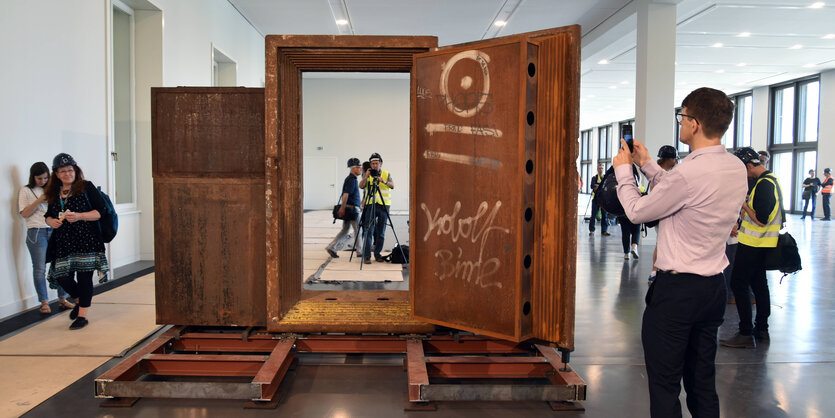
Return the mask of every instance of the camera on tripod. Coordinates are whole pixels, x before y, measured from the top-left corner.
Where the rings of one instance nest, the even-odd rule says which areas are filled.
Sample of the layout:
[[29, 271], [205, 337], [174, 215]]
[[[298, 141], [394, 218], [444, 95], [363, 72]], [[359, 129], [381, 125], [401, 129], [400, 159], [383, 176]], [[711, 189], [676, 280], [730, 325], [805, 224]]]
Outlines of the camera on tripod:
[[369, 172], [371, 177], [375, 178], [379, 178], [381, 175], [381, 171], [378, 169], [371, 168]]

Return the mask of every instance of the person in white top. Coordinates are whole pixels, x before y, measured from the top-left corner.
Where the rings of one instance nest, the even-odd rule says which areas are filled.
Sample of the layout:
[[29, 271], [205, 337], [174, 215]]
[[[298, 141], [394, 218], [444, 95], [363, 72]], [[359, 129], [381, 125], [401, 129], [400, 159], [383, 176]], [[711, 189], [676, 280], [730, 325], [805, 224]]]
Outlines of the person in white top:
[[[46, 222], [44, 217], [47, 207], [47, 200], [44, 194], [44, 187], [48, 181], [50, 174], [48, 166], [43, 162], [38, 162], [31, 165], [28, 184], [20, 188], [18, 201], [19, 207], [19, 212], [26, 222], [27, 231], [26, 242], [31, 258], [33, 266], [33, 280], [38, 299], [41, 303], [40, 312], [44, 314], [52, 313], [48, 302], [47, 287], [45, 279], [46, 253], [48, 241], [53, 229]], [[71, 309], [76, 306], [67, 299], [68, 293], [58, 286], [59, 306], [63, 309]]]

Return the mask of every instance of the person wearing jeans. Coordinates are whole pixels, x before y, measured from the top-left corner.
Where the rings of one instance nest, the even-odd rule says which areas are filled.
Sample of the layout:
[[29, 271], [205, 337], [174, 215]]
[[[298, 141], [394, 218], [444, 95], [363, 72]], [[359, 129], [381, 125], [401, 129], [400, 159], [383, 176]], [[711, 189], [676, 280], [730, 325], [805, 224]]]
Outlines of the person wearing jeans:
[[[51, 313], [48, 298], [47, 287], [45, 279], [46, 253], [48, 241], [52, 231], [43, 218], [46, 211], [46, 199], [43, 188], [46, 184], [50, 175], [48, 167], [42, 162], [37, 162], [30, 167], [29, 183], [20, 189], [19, 196], [19, 212], [26, 221], [27, 229], [26, 244], [31, 257], [33, 269], [33, 282], [40, 305], [40, 312], [44, 314]], [[72, 309], [75, 305], [67, 300], [68, 293], [58, 286], [59, 306], [65, 309]]]
[[812, 207], [809, 217], [813, 220], [816, 207], [816, 196], [822, 184], [820, 180], [815, 175], [815, 170], [809, 170], [809, 177], [805, 179], [802, 185], [803, 189], [802, 198], [804, 203], [803, 210], [803, 214], [800, 219], [804, 219], [806, 216], [809, 202], [811, 199]]

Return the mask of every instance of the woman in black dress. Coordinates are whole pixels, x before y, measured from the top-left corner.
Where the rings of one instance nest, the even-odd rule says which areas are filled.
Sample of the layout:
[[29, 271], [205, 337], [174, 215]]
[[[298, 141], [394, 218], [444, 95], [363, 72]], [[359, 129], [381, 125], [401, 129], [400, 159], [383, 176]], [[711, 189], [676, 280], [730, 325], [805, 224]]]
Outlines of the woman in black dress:
[[69, 315], [74, 321], [70, 326], [71, 330], [83, 328], [88, 324], [87, 313], [90, 306], [93, 292], [93, 271], [107, 271], [109, 267], [98, 223], [105, 206], [103, 201], [95, 186], [90, 182], [84, 180], [82, 171], [69, 154], [61, 153], [54, 157], [52, 178], [45, 193], [49, 203], [45, 216], [46, 222], [54, 229], [47, 248], [47, 260], [51, 265], [47, 278], [51, 282], [55, 281], [78, 302]]

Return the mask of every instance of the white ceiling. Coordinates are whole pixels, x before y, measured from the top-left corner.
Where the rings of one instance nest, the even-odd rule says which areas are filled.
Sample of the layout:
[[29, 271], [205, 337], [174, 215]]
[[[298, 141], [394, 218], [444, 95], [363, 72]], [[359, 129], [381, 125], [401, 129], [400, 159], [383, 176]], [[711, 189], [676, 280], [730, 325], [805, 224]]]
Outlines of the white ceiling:
[[[633, 117], [636, 55], [636, 0], [229, 0], [261, 34], [280, 34], [433, 35], [438, 37], [440, 46], [573, 24], [581, 24], [583, 36], [581, 94], [581, 129]], [[676, 66], [676, 104], [690, 91], [701, 86], [709, 86], [734, 94], [835, 68], [835, 39], [823, 39], [826, 34], [835, 34], [835, 0], [819, 8], [809, 8], [813, 0], [666, 0], [658, 3], [677, 3]], [[339, 26], [335, 22], [346, 10], [351, 26]], [[506, 19], [508, 24], [500, 29], [492, 24], [497, 19]], [[738, 37], [741, 32], [750, 32], [750, 37]], [[605, 65], [597, 63], [603, 59], [610, 61]]]

